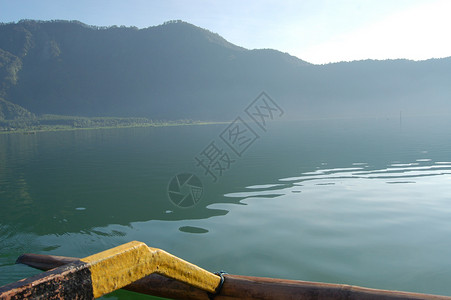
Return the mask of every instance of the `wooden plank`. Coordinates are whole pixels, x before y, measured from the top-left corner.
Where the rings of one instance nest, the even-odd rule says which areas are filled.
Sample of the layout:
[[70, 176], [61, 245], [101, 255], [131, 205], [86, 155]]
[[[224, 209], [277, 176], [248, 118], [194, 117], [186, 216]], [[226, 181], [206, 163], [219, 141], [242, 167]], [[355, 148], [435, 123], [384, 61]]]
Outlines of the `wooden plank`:
[[[243, 299], [261, 299], [265, 300], [280, 299], [339, 299], [386, 300], [413, 299], [442, 300], [451, 300], [451, 297], [404, 292], [372, 289], [348, 285], [332, 284], [301, 281], [232, 275], [224, 275], [225, 281], [221, 292], [213, 299], [220, 300]], [[156, 274], [151, 274], [124, 287], [124, 289], [140, 293], [173, 299], [202, 300], [208, 300], [209, 298], [206, 292], [181, 282]], [[30, 254], [25, 254], [18, 259], [18, 263], [23, 263], [39, 269], [46, 270], [77, 259], [73, 258]]]
[[[168, 278], [158, 274], [152, 274], [123, 287], [123, 289], [135, 292], [172, 299], [184, 299], [191, 300], [202, 299], [209, 300], [208, 293], [200, 289], [195, 288], [185, 283]], [[32, 254], [24, 254], [17, 259], [16, 263], [25, 264], [34, 268], [46, 271], [79, 260], [78, 258], [59, 256]]]
[[93, 291], [89, 266], [85, 263], [78, 260], [71, 263], [23, 280], [0, 287], [0, 299], [93, 299]]
[[[134, 241], [72, 262], [35, 276], [4, 286], [0, 288], [0, 299], [16, 299], [28, 298], [51, 299], [88, 299], [97, 298], [136, 281], [148, 275], [155, 273], [175, 279], [208, 292], [214, 293], [221, 281], [220, 277], [159, 249], [147, 247], [144, 243]], [[36, 265], [42, 267], [40, 260], [36, 256], [32, 259]], [[59, 259], [55, 255], [48, 259], [53, 263]], [[73, 260], [63, 258], [60, 264]], [[18, 262], [25, 261], [26, 256], [22, 256]]]

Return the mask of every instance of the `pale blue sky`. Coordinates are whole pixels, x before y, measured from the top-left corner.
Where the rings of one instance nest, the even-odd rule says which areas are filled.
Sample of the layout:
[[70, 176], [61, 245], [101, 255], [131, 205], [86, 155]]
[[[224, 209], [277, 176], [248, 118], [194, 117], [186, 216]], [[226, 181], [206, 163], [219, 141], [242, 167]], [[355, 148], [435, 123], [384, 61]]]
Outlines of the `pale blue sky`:
[[451, 43], [448, 38], [451, 27], [451, 1], [447, 0], [267, 0], [231, 0], [225, 1], [189, 0], [91, 0], [0, 0], [0, 22], [9, 22], [27, 19], [50, 20], [54, 19], [77, 20], [88, 24], [105, 26], [114, 25], [136, 26], [140, 28], [158, 25], [169, 20], [180, 19], [210, 30], [219, 34], [231, 42], [249, 49], [260, 48], [271, 48], [286, 52], [313, 63], [325, 63], [346, 60], [400, 58], [405, 58], [418, 60], [439, 57], [451, 56]]

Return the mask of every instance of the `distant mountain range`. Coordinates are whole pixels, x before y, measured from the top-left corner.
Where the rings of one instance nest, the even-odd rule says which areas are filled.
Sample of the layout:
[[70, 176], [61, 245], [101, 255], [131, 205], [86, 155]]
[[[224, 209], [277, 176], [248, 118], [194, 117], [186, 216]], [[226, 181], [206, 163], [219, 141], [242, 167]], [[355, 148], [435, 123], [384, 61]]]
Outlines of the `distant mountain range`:
[[269, 49], [249, 50], [230, 43], [217, 34], [182, 21], [171, 21], [159, 26], [142, 29], [131, 27], [94, 27], [75, 21], [40, 21], [26, 20], [16, 23], [0, 24], [0, 119], [22, 118], [32, 115], [51, 114], [81, 116], [142, 117], [159, 120], [193, 119], [198, 120], [229, 120], [234, 118], [262, 91], [266, 91], [284, 110], [288, 119], [305, 118], [399, 115], [400, 110], [407, 114], [431, 114], [451, 112], [451, 57], [424, 61], [394, 60], [376, 61], [370, 60], [319, 65], [314, 65], [285, 53]]

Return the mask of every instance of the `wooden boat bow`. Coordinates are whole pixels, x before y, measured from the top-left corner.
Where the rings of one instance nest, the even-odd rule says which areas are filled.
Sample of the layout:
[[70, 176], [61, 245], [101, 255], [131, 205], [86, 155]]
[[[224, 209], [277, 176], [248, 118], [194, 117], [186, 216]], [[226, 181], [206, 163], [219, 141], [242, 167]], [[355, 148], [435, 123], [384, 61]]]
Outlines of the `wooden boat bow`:
[[[129, 278], [124, 279], [114, 273], [120, 268], [125, 268], [121, 257], [116, 255], [119, 247], [119, 253], [137, 245], [142, 248], [145, 243], [133, 242], [100, 253], [84, 259], [68, 257], [33, 254], [24, 254], [18, 258], [17, 263], [22, 263], [41, 270], [50, 270], [51, 274], [42, 273], [38, 279], [54, 276], [55, 272], [66, 271], [75, 268], [80, 270], [80, 262], [85, 264], [104, 260], [104, 265], [96, 265], [102, 269], [114, 261], [116, 266], [110, 267], [99, 272], [97, 278], [92, 277], [92, 286], [106, 285], [102, 293], [107, 293], [119, 288], [150, 295], [173, 299], [185, 299], [189, 300], [206, 299], [228, 300], [235, 299], [352, 299], [372, 300], [407, 299], [434, 299], [451, 300], [451, 297], [405, 292], [373, 289], [348, 285], [311, 282], [303, 281], [232, 275], [223, 275], [224, 281], [219, 293], [215, 294], [220, 283], [221, 277], [200, 268], [158, 249], [155, 249], [163, 252], [165, 258], [163, 263], [151, 263], [151, 265], [159, 265], [158, 270], [154, 270], [145, 276], [149, 271], [140, 271]], [[27, 280], [0, 287], [0, 299], [8, 299], [20, 290], [18, 286]], [[134, 273], [134, 268], [125, 267], [127, 272], [118, 272], [127, 277], [131, 269]], [[166, 271], [161, 271], [161, 265], [171, 265]], [[99, 297], [99, 293], [90, 296], [82, 296], [82, 298], [92, 298]], [[152, 260], [158, 260], [158, 255], [153, 255]], [[36, 278], [32, 277], [28, 281], [36, 282]], [[57, 286], [57, 291], [62, 291]], [[142, 276], [136, 280], [136, 276]], [[69, 295], [68, 299], [75, 295]], [[176, 263], [171, 262], [174, 258]], [[62, 284], [60, 280], [56, 283]], [[84, 285], [80, 284], [78, 289]], [[136, 258], [131, 260], [136, 262]]]

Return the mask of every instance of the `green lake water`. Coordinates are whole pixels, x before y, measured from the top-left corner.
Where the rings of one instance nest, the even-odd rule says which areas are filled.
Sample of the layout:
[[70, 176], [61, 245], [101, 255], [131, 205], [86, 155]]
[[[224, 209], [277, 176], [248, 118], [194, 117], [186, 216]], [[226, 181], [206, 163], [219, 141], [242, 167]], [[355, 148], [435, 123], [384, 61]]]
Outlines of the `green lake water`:
[[[276, 121], [269, 123], [266, 132], [251, 122], [247, 122], [255, 134], [253, 140], [243, 139], [236, 153], [224, 141], [226, 124], [215, 125], [46, 132], [29, 135], [16, 134], [0, 135], [0, 286], [41, 272], [13, 262], [24, 252], [82, 257], [134, 240], [162, 249], [211, 271], [224, 270], [232, 274], [250, 275], [357, 285], [366, 287], [451, 295], [451, 118], [406, 118], [400, 119], [373, 119], [284, 122]], [[179, 208], [171, 202], [168, 195], [169, 183], [176, 174], [192, 174], [198, 177], [202, 186], [202, 195], [193, 207]], [[195, 159], [213, 155], [212, 144], [221, 159], [208, 170]], [[137, 295], [123, 290], [104, 297], [111, 299], [134, 299]], [[185, 186], [179, 193], [184, 195], [191, 190]]]

